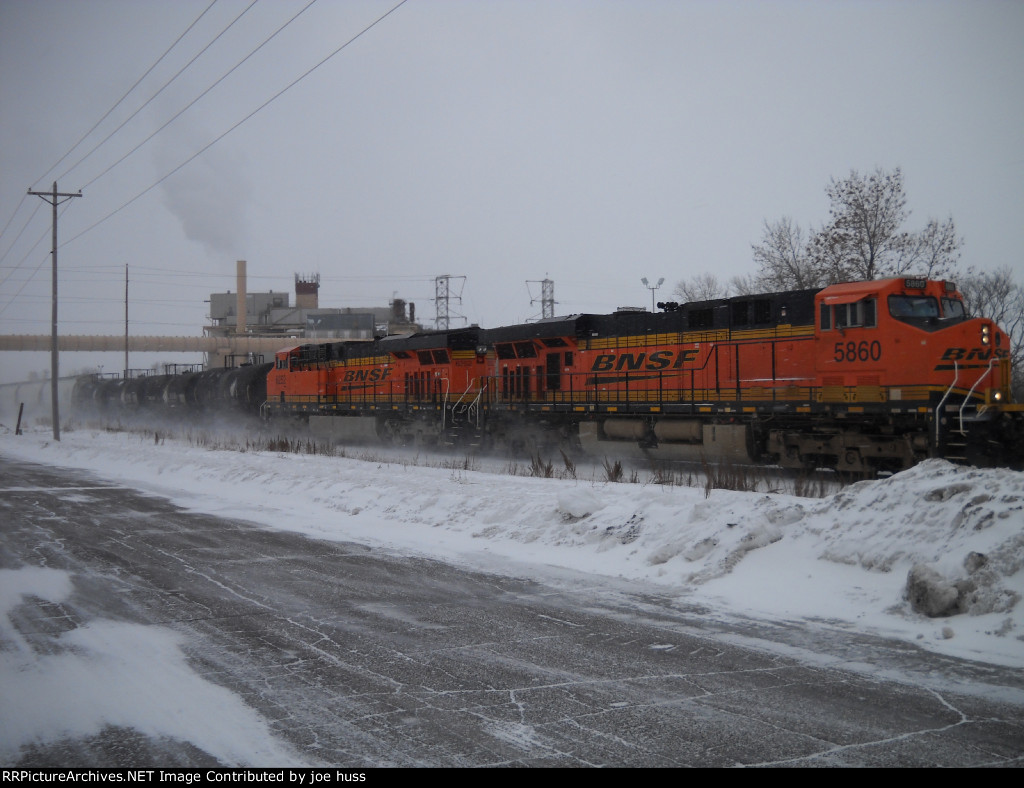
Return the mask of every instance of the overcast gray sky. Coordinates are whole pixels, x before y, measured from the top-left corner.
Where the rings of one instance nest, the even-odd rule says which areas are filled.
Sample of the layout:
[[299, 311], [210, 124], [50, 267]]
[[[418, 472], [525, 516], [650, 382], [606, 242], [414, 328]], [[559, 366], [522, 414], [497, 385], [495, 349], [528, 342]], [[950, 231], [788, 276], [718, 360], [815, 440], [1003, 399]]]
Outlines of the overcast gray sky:
[[[210, 292], [234, 291], [235, 260], [248, 260], [249, 290], [292, 290], [295, 272], [321, 274], [321, 307], [383, 306], [395, 295], [416, 303], [418, 317], [432, 320], [435, 275], [466, 276], [458, 313], [486, 327], [539, 316], [540, 279], [553, 279], [558, 314], [651, 305], [641, 277], [666, 279], [659, 300], [684, 276], [710, 271], [724, 278], [753, 272], [750, 247], [760, 240], [763, 222], [790, 216], [806, 230], [826, 221], [828, 179], [876, 169], [903, 168], [912, 230], [951, 215], [965, 240], [962, 262], [982, 268], [1024, 267], [1024, 2], [901, 0], [846, 2], [770, 1], [408, 0], [344, 48], [344, 44], [393, 9], [400, 0], [319, 0], [184, 113], [141, 144], [301, 10], [306, 0], [204, 0], [0, 0], [0, 333], [50, 333], [50, 208], [26, 190], [84, 191], [60, 215], [61, 334], [123, 334], [124, 266], [131, 277], [129, 319], [132, 334], [200, 335]], [[0, 382], [49, 368], [45, 354], [7, 353], [0, 356]], [[195, 26], [81, 144], [71, 149], [195, 21]], [[104, 361], [62, 353], [62, 373]], [[165, 83], [245, 10], [244, 15], [157, 96]], [[107, 371], [122, 364], [112, 353]]]

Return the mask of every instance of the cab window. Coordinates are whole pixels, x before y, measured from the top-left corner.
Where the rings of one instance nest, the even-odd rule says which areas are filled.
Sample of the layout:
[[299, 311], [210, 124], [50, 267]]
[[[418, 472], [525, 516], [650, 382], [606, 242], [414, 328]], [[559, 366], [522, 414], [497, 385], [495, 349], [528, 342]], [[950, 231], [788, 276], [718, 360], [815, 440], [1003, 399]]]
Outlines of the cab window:
[[877, 321], [876, 298], [866, 298], [856, 302], [833, 305], [821, 304], [820, 311], [821, 330], [828, 330], [832, 328], [841, 329], [855, 327], [877, 327]]

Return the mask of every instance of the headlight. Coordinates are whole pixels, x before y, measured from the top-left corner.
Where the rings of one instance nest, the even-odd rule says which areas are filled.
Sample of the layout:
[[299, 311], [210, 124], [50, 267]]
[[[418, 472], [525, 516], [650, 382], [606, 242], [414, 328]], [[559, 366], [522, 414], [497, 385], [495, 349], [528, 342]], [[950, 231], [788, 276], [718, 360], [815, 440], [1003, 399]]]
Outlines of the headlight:
[[1000, 391], [996, 391], [993, 395], [993, 400], [997, 402], [1001, 401], [1002, 397], [1002, 392]]
[[988, 345], [990, 342], [990, 325], [983, 325], [981, 331], [981, 341], [983, 345]]

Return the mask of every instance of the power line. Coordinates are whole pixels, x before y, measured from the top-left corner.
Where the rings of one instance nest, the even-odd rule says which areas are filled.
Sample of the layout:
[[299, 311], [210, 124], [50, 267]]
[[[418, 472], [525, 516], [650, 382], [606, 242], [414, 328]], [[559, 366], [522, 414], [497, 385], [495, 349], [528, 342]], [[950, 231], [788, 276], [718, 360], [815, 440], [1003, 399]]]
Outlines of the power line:
[[272, 96], [262, 104], [225, 131], [145, 189], [137, 194], [119, 207], [66, 241], [65, 244], [71, 243], [94, 229], [120, 212], [151, 191], [167, 179], [189, 164], [225, 137], [231, 133], [330, 60], [409, 1], [401, 0], [398, 3], [293, 81]]
[[[21, 228], [7, 249], [0, 257], [0, 264], [3, 260], [12, 249], [29, 225], [41, 206], [38, 203], [35, 208]], [[23, 196], [22, 201], [15, 210], [15, 214], [12, 214], [11, 221], [13, 221], [14, 216], [23, 203], [25, 199], [28, 195], [27, 194]], [[40, 242], [42, 238], [32, 246], [32, 248]], [[16, 265], [12, 270], [16, 269], [18, 266]], [[8, 225], [9, 227], [10, 222], [9, 220]]]
[[[213, 0], [210, 4], [185, 30], [171, 45], [102, 116], [98, 121], [53, 164], [35, 182], [42, 180], [57, 167], [110, 115], [175, 47], [209, 11], [218, 0]], [[39, 207], [38, 203], [36, 208], [25, 223], [7, 250], [0, 254], [0, 264], [7, 255], [30, 223]], [[12, 213], [0, 234], [0, 238], [4, 235], [20, 209], [25, 202], [28, 195], [23, 195], [21, 200]], [[143, 107], [149, 104], [155, 96], [152, 96]], [[63, 174], [67, 175], [77, 164]]]
[[[58, 166], [110, 115], [174, 48], [210, 10], [218, 0], [213, 0], [210, 4], [185, 30], [171, 45], [138, 79], [121, 97], [117, 102], [109, 108], [99, 120], [52, 165], [47, 170], [37, 181], [43, 179]], [[154, 94], [142, 107], [149, 104], [155, 98]], [[65, 175], [77, 166], [81, 160], [64, 173]], [[110, 138], [108, 136], [101, 144]], [[95, 148], [87, 156], [93, 152]]]
[[[27, 199], [27, 195], [22, 195], [21, 200], [15, 208], [10, 217], [0, 232], [0, 237], [2, 237], [7, 231], [15, 216]], [[38, 210], [38, 203], [37, 208]]]
[[[61, 246], [68, 244], [78, 239], [115, 215], [146, 194], [168, 178], [180, 170], [222, 139], [257, 114], [282, 95], [307, 77], [337, 55], [346, 48], [390, 15], [407, 2], [407, 0], [402, 0], [394, 6], [345, 42], [332, 52], [276, 93], [250, 113], [202, 148], [187, 159], [144, 190], [136, 195], [121, 206], [67, 240]], [[311, 0], [308, 4], [265, 40], [255, 49], [251, 52], [241, 61], [219, 79], [205, 91], [167, 123], [158, 130], [158, 132], [164, 128], [172, 121], [191, 106], [220, 82], [245, 62], [256, 52], [277, 35], [286, 27], [313, 4], [317, 0]], [[36, 268], [25, 281], [16, 293], [2, 306], [0, 306], [0, 315], [17, 298], [28, 283], [33, 280], [35, 276], [41, 268], [45, 258]], [[93, 183], [100, 177], [110, 171], [114, 167], [133, 153], [154, 135], [151, 135], [150, 137], [119, 160], [113, 165], [105, 170], [86, 184], [88, 185]], [[175, 44], [183, 38], [186, 33], [202, 18], [212, 5], [212, 3], [192, 24], [178, 39]], [[34, 248], [41, 242], [45, 235], [44, 233], [31, 248], [20, 263], [13, 268], [18, 268], [31, 253]], [[51, 170], [59, 164], [72, 151], [81, 143], [80, 139], [54, 166], [50, 168]], [[400, 278], [405, 278], [422, 281], [429, 281], [428, 277], [397, 277]], [[29, 217], [29, 220], [18, 234], [19, 239], [24, 230], [28, 225], [35, 214]], [[357, 279], [358, 277], [347, 278], [342, 276], [335, 281], [347, 281], [353, 279]], [[96, 125], [97, 127], [103, 119], [107, 117], [117, 104], [115, 104]], [[86, 158], [84, 157], [79, 162], [72, 166], [67, 172], [69, 172]], [[379, 277], [382, 279], [388, 279], [392, 280], [396, 277]], [[206, 275], [210, 275], [205, 272], [197, 272], [197, 274]], [[85, 139], [92, 130], [91, 130], [81, 139]], [[131, 92], [131, 88], [125, 95], [126, 96]], [[252, 4], [245, 9], [247, 10], [252, 7]], [[153, 67], [152, 67], [145, 73], [149, 73]], [[136, 85], [140, 82], [142, 78], [136, 82]], [[163, 56], [156, 62], [159, 63]], [[264, 277], [266, 278], [275, 278], [277, 277]], [[104, 141], [110, 138], [111, 134]], [[235, 21], [242, 15], [240, 14]], [[125, 97], [122, 97], [122, 102]], [[122, 128], [119, 125], [118, 129]], [[94, 147], [93, 151], [97, 150]], [[91, 154], [91, 151], [86, 157]], [[153, 64], [155, 68], [156, 63]], [[80, 268], [86, 268], [84, 266]], [[133, 90], [135, 85], [133, 85]]]
[[[171, 84], [217, 41], [255, 5], [258, 0], [253, 1], [175, 74], [154, 93], [147, 102], [138, 108], [105, 138], [66, 172], [70, 172], [120, 130]], [[248, 55], [228, 72], [144, 140], [116, 161], [86, 183], [83, 188], [90, 186], [134, 153], [186, 111], [228, 75], [235, 70], [267, 42], [265, 41]], [[296, 17], [308, 8], [316, 0], [312, 0]]]
[[[32, 281], [45, 263], [47, 258], [44, 256], [36, 267], [29, 275], [17, 292], [12, 295], [3, 305], [0, 305], [0, 315], [4, 312], [8, 306], [16, 300], [28, 283]], [[11, 275], [20, 268], [32, 253], [35, 247], [39, 245], [45, 237], [45, 230], [41, 237], [36, 241], [18, 264], [12, 267], [11, 271], [0, 284], [9, 280]], [[60, 213], [61, 217], [69, 206], [65, 206]]]

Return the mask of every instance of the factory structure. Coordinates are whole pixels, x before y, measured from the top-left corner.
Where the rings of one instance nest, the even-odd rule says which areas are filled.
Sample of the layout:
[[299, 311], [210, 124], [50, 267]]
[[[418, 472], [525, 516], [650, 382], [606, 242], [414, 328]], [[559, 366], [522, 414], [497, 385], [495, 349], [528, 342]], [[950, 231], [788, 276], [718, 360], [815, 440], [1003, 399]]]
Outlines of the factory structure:
[[212, 338], [247, 337], [273, 339], [294, 339], [308, 342], [349, 340], [370, 340], [381, 335], [409, 333], [422, 330], [422, 326], [415, 321], [415, 305], [395, 297], [387, 307], [353, 308], [321, 308], [319, 304], [320, 274], [295, 274], [295, 298], [292, 304], [289, 292], [249, 292], [246, 285], [246, 262], [237, 261], [237, 292], [216, 293], [210, 294], [210, 324], [204, 328], [205, 335]]

